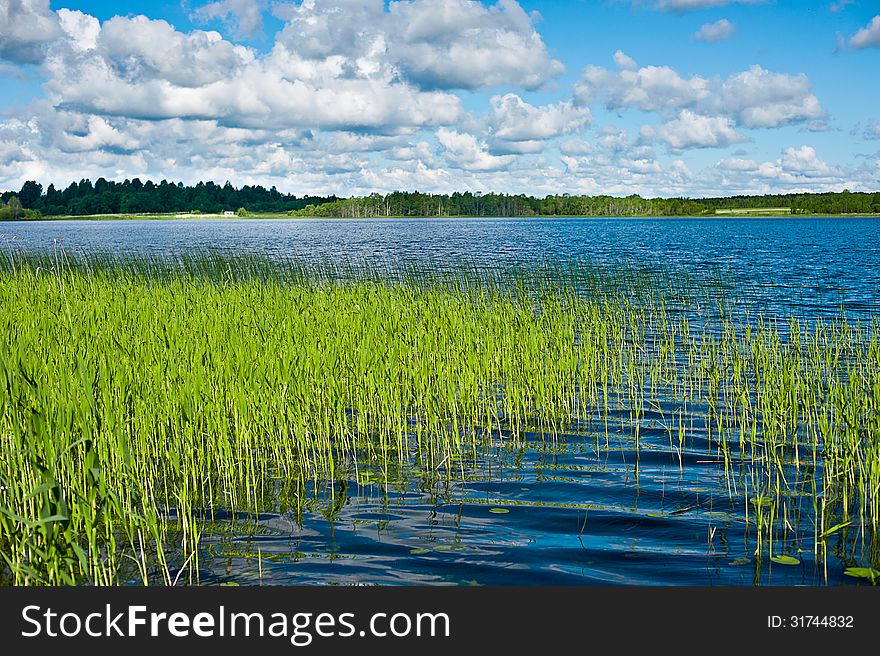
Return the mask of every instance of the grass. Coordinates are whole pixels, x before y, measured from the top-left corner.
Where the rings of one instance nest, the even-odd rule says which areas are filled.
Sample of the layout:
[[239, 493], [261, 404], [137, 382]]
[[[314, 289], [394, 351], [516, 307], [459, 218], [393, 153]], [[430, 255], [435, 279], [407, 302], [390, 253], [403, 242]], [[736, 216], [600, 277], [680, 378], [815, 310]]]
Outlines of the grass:
[[[619, 429], [638, 452], [648, 411], [659, 411], [672, 455], [694, 440], [706, 440], [707, 448], [722, 464], [728, 496], [743, 502], [745, 521], [759, 558], [784, 564], [793, 544], [810, 549], [824, 566], [869, 573], [880, 567], [880, 330], [877, 323], [752, 319], [729, 310], [731, 289], [715, 279], [682, 280], [668, 273], [560, 264], [489, 271], [456, 267], [430, 271], [414, 263], [382, 270], [355, 264], [287, 262], [199, 255], [174, 259], [69, 258], [59, 251], [42, 257], [8, 253], [0, 262], [0, 580], [9, 584], [197, 584], [202, 541], [218, 513], [252, 519], [267, 508], [297, 513], [320, 496], [329, 516], [337, 505], [334, 482], [377, 476], [389, 481], [413, 465], [425, 478], [461, 479], [487, 441], [535, 430], [553, 445], [574, 425], [589, 422], [600, 450]], [[810, 545], [802, 544], [803, 523], [809, 524]]]
[[769, 216], [792, 215], [792, 210], [788, 207], [771, 207], [766, 208], [748, 208], [726, 209], [715, 209], [715, 215], [720, 216], [746, 216], [750, 215]]

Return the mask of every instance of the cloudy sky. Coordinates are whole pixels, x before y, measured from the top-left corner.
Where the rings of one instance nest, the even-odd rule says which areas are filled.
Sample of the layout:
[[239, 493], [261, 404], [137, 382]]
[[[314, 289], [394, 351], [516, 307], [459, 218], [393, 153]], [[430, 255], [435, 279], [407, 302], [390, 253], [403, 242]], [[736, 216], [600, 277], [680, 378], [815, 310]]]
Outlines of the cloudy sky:
[[350, 195], [401, 189], [426, 191], [489, 190], [529, 194], [586, 193], [699, 196], [792, 191], [880, 190], [880, 2], [873, 0], [503, 0], [484, 2], [469, 0], [153, 0], [0, 0], [0, 189], [16, 189], [28, 178], [58, 186], [86, 177], [161, 179], [275, 186], [284, 192]]

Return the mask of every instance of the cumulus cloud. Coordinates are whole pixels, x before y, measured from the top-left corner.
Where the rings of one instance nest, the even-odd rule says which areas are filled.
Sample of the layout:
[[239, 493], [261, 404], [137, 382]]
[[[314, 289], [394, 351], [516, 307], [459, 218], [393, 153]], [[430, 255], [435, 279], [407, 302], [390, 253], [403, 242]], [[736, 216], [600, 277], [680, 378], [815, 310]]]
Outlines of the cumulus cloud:
[[715, 167], [723, 171], [742, 172], [753, 172], [757, 170], [758, 166], [757, 161], [735, 157], [728, 157], [730, 158], [725, 158], [716, 163]]
[[[532, 19], [515, 0], [501, 0], [490, 6], [469, 0], [407, 0], [386, 4], [381, 0], [302, 1], [274, 8], [288, 21], [270, 52], [263, 54], [230, 42], [214, 31], [180, 32], [167, 22], [142, 16], [115, 17], [102, 23], [79, 11], [61, 10], [56, 15], [40, 4], [46, 17], [54, 19], [58, 34], [46, 56], [47, 93], [56, 107], [99, 115], [154, 120], [177, 118], [214, 120], [231, 127], [362, 129], [387, 132], [419, 127], [455, 124], [462, 116], [461, 101], [447, 89], [509, 85], [535, 89], [562, 71], [562, 65], [550, 58]], [[263, 3], [223, 0], [198, 7], [194, 17], [234, 18], [245, 32], [258, 27]], [[10, 39], [4, 35], [5, 50], [12, 52]]]
[[716, 22], [703, 24], [699, 30], [693, 34], [696, 40], [708, 42], [718, 42], [728, 40], [732, 37], [735, 31], [735, 24], [728, 20], [723, 18]]
[[[283, 3], [265, 0], [200, 0], [191, 17], [206, 29], [182, 31], [167, 22], [135, 15], [102, 21], [80, 11], [50, 8], [44, 0], [0, 0], [0, 50], [1, 66], [41, 63], [45, 98], [0, 120], [0, 188], [15, 188], [28, 178], [61, 185], [85, 177], [130, 177], [272, 185], [297, 193], [355, 194], [415, 188], [428, 191], [479, 190], [666, 195], [697, 195], [725, 189], [759, 193], [762, 189], [832, 188], [848, 176], [864, 185], [880, 182], [880, 169], [871, 162], [858, 171], [828, 164], [809, 145], [784, 149], [776, 160], [762, 161], [737, 152], [702, 170], [673, 153], [693, 148], [721, 148], [745, 139], [739, 129], [799, 124], [809, 130], [828, 124], [805, 76], [779, 74], [755, 67], [724, 79], [679, 72], [669, 66], [641, 66], [623, 51], [614, 52], [612, 68], [588, 67], [570, 97], [548, 104], [522, 92], [542, 87], [562, 72], [535, 28], [535, 18], [514, 1], [424, 0], [300, 0]], [[633, 109], [656, 114], [659, 120], [629, 133], [613, 125], [588, 129], [594, 102], [613, 110]], [[268, 6], [285, 24], [264, 52], [235, 42], [235, 36], [259, 32], [264, 9]], [[26, 32], [7, 26], [10, 7], [30, 26]], [[466, 92], [498, 88], [491, 96]]]
[[592, 146], [587, 142], [581, 139], [568, 139], [559, 143], [559, 152], [565, 155], [585, 155], [593, 152]]
[[816, 150], [812, 147], [804, 145], [799, 148], [790, 147], [785, 150], [779, 164], [783, 171], [807, 177], [827, 177], [835, 175], [840, 172], [838, 168], [830, 165], [818, 158]]
[[647, 66], [636, 69], [626, 68], [615, 72], [601, 67], [590, 65], [584, 71], [574, 87], [574, 99], [584, 105], [603, 100], [606, 107], [613, 109], [632, 107], [645, 111], [653, 111], [657, 112], [691, 106], [708, 98], [711, 94], [711, 84], [709, 80], [695, 75], [685, 79], [669, 66]]
[[716, 163], [714, 168], [721, 173], [727, 184], [734, 182], [745, 187], [758, 190], [781, 186], [805, 189], [831, 189], [840, 185], [842, 177], [846, 175], [843, 170], [822, 160], [813, 147], [806, 145], [798, 147], [787, 147], [775, 161], [758, 162], [754, 160], [735, 158], [725, 158]]
[[[698, 121], [704, 126], [714, 126], [712, 132], [721, 135], [719, 129], [730, 121], [744, 128], [773, 128], [796, 123], [815, 122], [827, 116], [816, 96], [812, 93], [810, 81], [805, 74], [793, 75], [770, 72], [757, 65], [723, 80], [695, 75], [686, 78], [669, 66], [650, 66], [613, 70], [591, 65], [586, 68], [574, 86], [573, 98], [583, 106], [601, 101], [610, 111], [630, 108], [658, 114], [673, 126], [674, 130], [670, 135], [679, 133], [682, 121], [693, 125], [699, 115], [708, 120]], [[686, 139], [680, 143], [702, 144], [712, 142], [708, 137], [694, 141]], [[686, 109], [691, 111], [683, 120], [680, 112]], [[665, 132], [650, 132], [656, 137]]]
[[215, 20], [220, 20], [237, 35], [249, 37], [259, 34], [263, 29], [263, 13], [266, 9], [268, 4], [267, 0], [219, 0], [198, 7], [190, 17], [197, 21], [208, 22]]
[[638, 67], [637, 62], [631, 57], [627, 55], [621, 50], [617, 50], [613, 56], [615, 62], [620, 69], [634, 69]]
[[722, 111], [736, 116], [739, 123], [748, 128], [768, 128], [825, 117], [825, 113], [818, 100], [811, 92], [811, 83], [805, 74], [795, 76], [770, 72], [757, 65], [748, 70], [731, 76], [722, 85], [720, 91]]
[[49, 8], [49, 0], [0, 0], [0, 58], [18, 64], [36, 64], [42, 61], [48, 44], [56, 39], [61, 33], [57, 17]]
[[678, 150], [693, 148], [710, 148], [725, 147], [745, 139], [735, 131], [729, 118], [717, 116], [705, 116], [697, 114], [689, 110], [682, 110], [678, 117], [659, 125], [653, 125], [643, 126], [640, 133], [644, 139], [662, 141], [672, 149]]
[[100, 23], [97, 18], [79, 11], [62, 8], [57, 11], [57, 15], [61, 29], [67, 41], [66, 45], [76, 53], [81, 53], [96, 48], [99, 35], [101, 31]]
[[547, 140], [582, 129], [592, 119], [589, 108], [575, 106], [569, 101], [536, 107], [522, 100], [518, 95], [510, 93], [502, 96], [496, 96], [491, 99], [489, 122], [493, 151], [503, 153], [516, 153], [539, 152], [543, 149]]
[[407, 78], [423, 86], [442, 88], [462, 88], [469, 89], [508, 84], [534, 90], [564, 71], [562, 64], [550, 58], [543, 40], [534, 28], [531, 18], [515, 0], [500, 0], [489, 8], [470, 0], [421, 0], [390, 3], [389, 51]]
[[[184, 35], [165, 21], [140, 17], [115, 17], [101, 24], [92, 48], [79, 36], [50, 51], [45, 66], [50, 75], [46, 87], [50, 98], [58, 107], [102, 115], [147, 119], [187, 118], [218, 121], [232, 127], [312, 128], [394, 130], [406, 127], [455, 123], [461, 113], [459, 98], [446, 93], [422, 90], [395, 79], [391, 68], [364, 66], [360, 71], [347, 70], [328, 59], [318, 64], [306, 64], [280, 44], [262, 58], [248, 48], [225, 41], [218, 33], [197, 30]], [[87, 19], [69, 16], [62, 25], [71, 30]]]
[[275, 12], [289, 22], [279, 37], [279, 43], [306, 61], [333, 58], [337, 65], [354, 70], [368, 66], [390, 65], [406, 80], [427, 89], [472, 89], [505, 85], [535, 89], [563, 72], [563, 64], [550, 58], [542, 38], [535, 29], [531, 18], [515, 0], [501, 0], [488, 7], [472, 0], [402, 0], [390, 3], [386, 11], [384, 0], [338, 0], [328, 3], [305, 0], [300, 4], [286, 5]]
[[511, 155], [498, 156], [490, 154], [486, 143], [480, 141], [473, 135], [452, 130], [442, 128], [437, 131], [437, 139], [444, 149], [443, 154], [448, 161], [455, 166], [470, 171], [489, 171], [501, 169], [508, 166], [515, 160], [515, 156]]
[[70, 124], [56, 135], [56, 144], [64, 153], [77, 153], [93, 151], [126, 152], [132, 152], [138, 148], [139, 142], [130, 135], [121, 132], [102, 117], [92, 116], [73, 115], [69, 116]]
[[[95, 172], [131, 175], [181, 175], [182, 179], [229, 177], [265, 183], [261, 176], [293, 177], [314, 192], [338, 175], [337, 190], [358, 188], [383, 170], [390, 180], [449, 182], [443, 163], [461, 172], [501, 173], [517, 160], [513, 153], [535, 153], [551, 140], [576, 131], [590, 121], [590, 110], [567, 101], [537, 107], [510, 93], [496, 98], [485, 121], [477, 121], [464, 112], [460, 98], [448, 90], [508, 86], [534, 90], [564, 70], [550, 55], [534, 24], [538, 14], [527, 14], [515, 0], [486, 3], [464, 0], [350, 0], [274, 3], [273, 12], [287, 23], [266, 53], [234, 43], [211, 30], [180, 31], [166, 21], [131, 15], [103, 21], [76, 10], [50, 11], [48, 1], [0, 0], [1, 55], [14, 62], [43, 62], [45, 101], [29, 109], [32, 119], [0, 121], [0, 141], [5, 158], [0, 181], [42, 176], [50, 169], [62, 181]], [[266, 1], [217, 0], [197, 7], [190, 18], [197, 21], [220, 20], [239, 35], [259, 31]], [[410, 169], [390, 165], [405, 161]]]
[[880, 15], [874, 17], [868, 25], [855, 33], [849, 40], [849, 45], [855, 48], [880, 47]]

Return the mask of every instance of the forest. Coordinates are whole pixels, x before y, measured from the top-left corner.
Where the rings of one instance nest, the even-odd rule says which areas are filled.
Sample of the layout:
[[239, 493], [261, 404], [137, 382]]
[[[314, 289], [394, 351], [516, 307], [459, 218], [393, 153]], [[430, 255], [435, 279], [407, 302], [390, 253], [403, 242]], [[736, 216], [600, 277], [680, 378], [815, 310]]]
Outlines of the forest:
[[46, 188], [34, 181], [26, 181], [18, 192], [8, 191], [0, 194], [0, 220], [105, 214], [196, 213], [216, 213], [235, 210], [241, 215], [274, 213], [296, 216], [362, 218], [374, 217], [427, 216], [489, 216], [512, 217], [545, 216], [691, 216], [714, 215], [716, 211], [770, 208], [790, 208], [792, 214], [880, 214], [880, 193], [849, 192], [740, 196], [717, 198], [644, 198], [635, 194], [624, 197], [605, 195], [593, 196], [562, 194], [542, 197], [499, 193], [461, 192], [442, 194], [396, 191], [392, 193], [348, 198], [284, 194], [273, 187], [267, 189], [259, 185], [236, 188], [228, 181], [222, 186], [212, 182], [201, 182], [192, 186], [162, 180], [157, 183], [136, 178], [119, 182], [99, 178], [94, 184], [86, 179], [72, 183], [61, 191], [51, 184]]
[[58, 190], [51, 184], [44, 190], [42, 185], [34, 181], [26, 181], [18, 192], [5, 192], [0, 197], [5, 207], [0, 207], [0, 219], [12, 212], [8, 209], [10, 201], [20, 203], [22, 210], [32, 210], [42, 216], [163, 213], [189, 212], [214, 213], [245, 207], [251, 213], [283, 213], [336, 200], [335, 196], [322, 197], [296, 196], [279, 192], [274, 186], [268, 189], [258, 185], [235, 188], [228, 182], [221, 186], [213, 182], [200, 182], [192, 187], [163, 180], [157, 184], [152, 181], [143, 182], [138, 178], [117, 182], [99, 178], [94, 184], [86, 179], [72, 183], [63, 190]]

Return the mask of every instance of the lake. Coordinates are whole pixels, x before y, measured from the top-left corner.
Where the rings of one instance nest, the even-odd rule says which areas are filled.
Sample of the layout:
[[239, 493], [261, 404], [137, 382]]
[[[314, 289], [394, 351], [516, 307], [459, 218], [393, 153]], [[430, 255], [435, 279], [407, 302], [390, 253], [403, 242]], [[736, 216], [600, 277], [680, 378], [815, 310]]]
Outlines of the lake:
[[606, 219], [602, 218], [452, 219], [388, 219], [98, 220], [0, 222], [0, 233], [29, 250], [52, 249], [55, 238], [67, 252], [172, 253], [200, 250], [267, 255], [271, 257], [379, 262], [399, 260], [429, 262], [440, 268], [462, 260], [485, 266], [498, 266], [512, 262], [578, 259], [604, 265], [663, 267], [677, 272], [700, 273], [710, 270], [750, 288], [751, 300], [766, 302], [766, 308], [808, 315], [839, 311], [866, 316], [876, 310], [880, 291], [880, 218]]
[[[200, 566], [202, 582], [345, 584], [491, 584], [792, 585], [825, 583], [824, 565], [807, 544], [815, 530], [809, 510], [791, 505], [794, 538], [784, 547], [797, 558], [796, 564], [757, 559], [745, 499], [728, 495], [722, 468], [699, 424], [682, 449], [673, 453], [660, 409], [648, 412], [637, 450], [623, 428], [580, 425], [552, 443], [529, 431], [515, 444], [502, 437], [483, 447], [459, 480], [443, 483], [400, 472], [393, 482], [362, 474], [315, 486], [302, 514], [270, 510], [247, 520], [216, 514], [217, 529], [205, 532]], [[743, 219], [568, 219], [208, 220], [78, 220], [0, 223], [6, 247], [34, 252], [59, 246], [67, 253], [170, 254], [210, 250], [312, 260], [379, 262], [413, 261], [443, 267], [462, 261], [486, 267], [573, 259], [608, 266], [644, 267], [697, 276], [709, 272], [746, 290], [749, 310], [783, 319], [790, 314], [810, 320], [841, 315], [860, 320], [876, 319], [880, 302], [880, 219], [802, 218]], [[837, 566], [829, 568], [828, 583], [856, 583]], [[851, 544], [843, 541], [834, 557], [844, 563]]]

